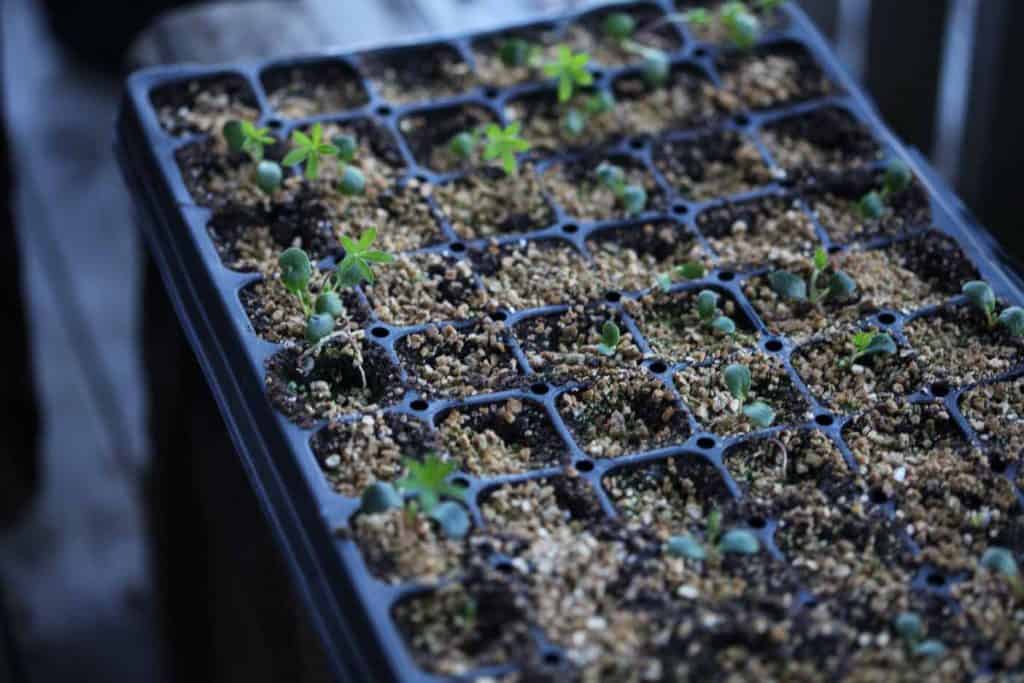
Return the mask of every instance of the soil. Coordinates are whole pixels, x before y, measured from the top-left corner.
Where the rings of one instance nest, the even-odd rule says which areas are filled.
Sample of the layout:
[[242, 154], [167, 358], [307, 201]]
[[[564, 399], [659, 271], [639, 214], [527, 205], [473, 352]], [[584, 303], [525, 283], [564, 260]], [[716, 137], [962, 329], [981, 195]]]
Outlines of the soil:
[[814, 397], [825, 407], [838, 413], [851, 413], [860, 411], [880, 402], [895, 402], [923, 387], [925, 372], [919, 353], [905, 347], [899, 347], [896, 354], [879, 354], [863, 357], [850, 367], [840, 367], [841, 360], [844, 364], [854, 351], [852, 337], [856, 330], [839, 328], [832, 336], [803, 345], [794, 352], [792, 362], [794, 368]]
[[654, 286], [656, 277], [667, 272], [673, 280], [678, 279], [672, 270], [675, 266], [687, 263], [700, 263], [706, 268], [711, 264], [706, 253], [697, 240], [680, 225], [665, 221], [649, 221], [620, 228], [614, 227], [598, 230], [590, 234], [586, 244], [592, 258], [595, 271], [608, 290], [621, 291], [638, 291]]
[[473, 42], [472, 46], [475, 63], [475, 75], [480, 82], [495, 87], [506, 87], [545, 78], [541, 71], [533, 65], [527, 65], [512, 67], [506, 66], [500, 57], [500, 50], [505, 41], [513, 39], [524, 40], [532, 46], [540, 49], [539, 60], [541, 64], [554, 61], [557, 55], [558, 31], [552, 26], [542, 24], [524, 27], [488, 35]]
[[807, 51], [795, 44], [784, 43], [779, 45], [757, 48], [749, 52], [731, 51], [722, 52], [716, 60], [716, 66], [722, 78], [722, 89], [719, 99], [720, 103], [731, 111], [768, 109], [822, 97], [835, 93], [836, 88], [824, 74]]
[[617, 102], [616, 113], [622, 131], [630, 135], [653, 136], [669, 131], [685, 130], [705, 125], [723, 116], [725, 112], [718, 101], [715, 89], [703, 74], [685, 65], [674, 65], [667, 82], [657, 87], [650, 86], [640, 73], [628, 72], [614, 80], [613, 92]]
[[1003, 459], [1003, 468], [1015, 463], [1019, 463], [1024, 455], [1024, 379], [1020, 378], [1011, 381], [985, 384], [976, 387], [965, 393], [961, 400], [960, 409], [963, 415], [986, 447]]
[[836, 445], [821, 430], [806, 429], [784, 429], [769, 436], [751, 439], [727, 450], [724, 456], [724, 465], [745, 494], [756, 499], [770, 499], [781, 495], [791, 487], [806, 484], [811, 484], [820, 488], [849, 475], [848, 467]]
[[736, 133], [727, 131], [701, 135], [697, 137], [666, 141], [656, 144], [654, 162], [657, 168], [680, 194], [688, 199], [700, 201], [746, 192], [772, 181], [772, 176], [755, 145], [749, 140]]
[[360, 65], [379, 95], [390, 102], [403, 104], [452, 96], [468, 90], [474, 83], [472, 69], [455, 49], [446, 45], [430, 45], [416, 48], [396, 50], [389, 49], [362, 55]]
[[177, 83], [165, 86], [154, 91], [151, 100], [161, 126], [168, 134], [179, 137], [191, 134], [219, 132], [227, 121], [235, 119], [257, 120], [260, 114], [257, 99], [247, 83], [242, 77], [225, 76], [193, 80], [183, 84]]
[[643, 61], [641, 56], [626, 49], [617, 41], [608, 37], [603, 30], [604, 19], [612, 12], [627, 12], [634, 20], [637, 28], [631, 39], [641, 45], [670, 53], [676, 51], [681, 45], [681, 39], [677, 30], [671, 22], [665, 21], [665, 15], [654, 6], [638, 4], [630, 6], [598, 9], [587, 13], [568, 27], [562, 40], [572, 48], [573, 52], [585, 52], [591, 55], [591, 62], [596, 66], [619, 66]]
[[778, 268], [789, 268], [807, 261], [819, 243], [814, 223], [793, 198], [781, 196], [767, 196], [742, 202], [729, 202], [707, 209], [699, 214], [696, 221], [698, 229], [706, 237], [723, 267], [740, 271], [767, 266]]
[[752, 375], [748, 402], [763, 401], [775, 411], [774, 425], [790, 425], [806, 421], [809, 417], [809, 405], [792, 382], [782, 362], [775, 357], [760, 353], [742, 352], [710, 364], [687, 367], [674, 373], [674, 384], [684, 403], [706, 430], [724, 436], [747, 433], [763, 429], [749, 420], [742, 412], [743, 404], [731, 394], [721, 374], [728, 365], [735, 363], [746, 365]]
[[[497, 122], [497, 118], [491, 110], [472, 105], [453, 105], [453, 106], [413, 112], [400, 120], [399, 127], [417, 163], [433, 171], [444, 173], [468, 168], [474, 161], [462, 159], [452, 154], [448, 145], [456, 135], [465, 132], [472, 132], [480, 129], [488, 124]], [[528, 136], [521, 134], [524, 139], [533, 140]]]
[[[718, 12], [723, 2], [707, 2], [692, 0], [678, 0], [675, 4], [680, 13], [696, 8], [703, 8], [708, 10], [711, 15], [711, 21], [708, 25], [685, 24], [693, 36], [700, 41], [721, 44], [730, 44], [729, 35], [720, 19]], [[760, 11], [755, 2], [752, 6], [764, 32], [776, 31], [786, 28], [789, 24], [788, 16], [781, 9], [770, 12]]]
[[636, 301], [628, 301], [625, 305], [650, 347], [652, 354], [675, 362], [700, 363], [729, 354], [754, 344], [754, 328], [728, 293], [710, 288], [720, 294], [718, 308], [721, 314], [730, 317], [738, 328], [734, 335], [726, 335], [712, 328], [699, 317], [696, 303], [699, 289], [692, 289], [670, 293], [654, 291]]
[[567, 104], [559, 103], [555, 90], [546, 89], [510, 100], [504, 108], [504, 113], [509, 122], [521, 122], [520, 137], [530, 142], [532, 152], [551, 153], [567, 149], [579, 149], [609, 142], [622, 137], [619, 121], [614, 112], [588, 116], [583, 133], [576, 135], [567, 130], [563, 122], [566, 112], [571, 105], [582, 110], [585, 100], [595, 93], [590, 89], [580, 92]]
[[924, 315], [907, 323], [904, 329], [911, 347], [915, 349], [925, 370], [925, 380], [930, 383], [945, 383], [952, 386], [965, 385], [1009, 371], [1024, 361], [1024, 346], [1019, 338], [1011, 338], [1000, 325], [990, 330], [977, 312], [965, 306], [944, 307], [934, 313]]
[[803, 114], [785, 118], [765, 126], [761, 131], [761, 137], [775, 161], [793, 175], [797, 176], [811, 174], [818, 170], [840, 172], [847, 168], [864, 165], [881, 159], [882, 151], [869, 130], [843, 109], [827, 107]]
[[555, 215], [543, 194], [540, 182], [531, 164], [523, 164], [515, 175], [508, 175], [496, 168], [485, 168], [467, 174], [454, 181], [433, 187], [432, 193], [443, 216], [461, 239], [472, 240], [513, 233], [526, 233], [545, 228], [555, 222]]
[[300, 63], [293, 65], [269, 69], [263, 73], [261, 78], [270, 105], [275, 112], [285, 118], [298, 119], [335, 113], [364, 106], [369, 102], [369, 97], [357, 72], [344, 62], [326, 60], [322, 61]]
[[628, 157], [584, 157], [553, 164], [544, 171], [543, 182], [546, 189], [567, 215], [579, 220], [594, 221], [626, 218], [629, 214], [611, 188], [600, 181], [597, 175], [597, 167], [603, 163], [613, 164], [624, 171], [624, 184], [642, 186], [648, 195], [644, 211], [664, 211], [665, 200], [660, 188], [643, 163]]
[[507, 345], [504, 323], [486, 323], [473, 328], [460, 331], [452, 326], [429, 326], [421, 333], [416, 333], [401, 339], [397, 346], [398, 353], [409, 375], [409, 383], [424, 395], [465, 397], [473, 394], [494, 393], [521, 383], [517, 362]]
[[476, 316], [485, 309], [486, 300], [474, 277], [469, 261], [449, 258], [439, 254], [431, 253], [399, 257], [385, 268], [380, 268], [374, 283], [364, 287], [373, 312], [383, 322], [396, 325], [413, 325], [436, 321], [465, 320]]
[[[260, 338], [277, 344], [288, 340], [299, 342], [304, 339], [306, 332], [306, 318], [298, 298], [286, 289], [276, 273], [272, 278], [255, 282], [239, 291], [239, 297], [254, 330]], [[336, 329], [342, 329], [340, 323], [344, 322], [344, 329], [354, 333], [364, 327], [369, 319], [365, 309], [354, 290], [340, 290], [339, 295], [345, 308], [345, 317], [343, 321], [335, 319]], [[320, 280], [315, 287], [311, 287], [314, 298], [320, 293], [323, 280]]]
[[568, 244], [557, 240], [530, 241], [526, 246], [490, 244], [484, 249], [471, 254], [486, 291], [494, 305], [512, 310], [520, 310], [557, 304], [592, 301], [602, 296], [605, 291], [588, 262]]
[[566, 393], [559, 397], [558, 409], [580, 447], [594, 458], [610, 458], [633, 452], [645, 451], [685, 441], [690, 432], [685, 414], [668, 388], [652, 376], [635, 370], [622, 368], [599, 373], [586, 381], [583, 387]]

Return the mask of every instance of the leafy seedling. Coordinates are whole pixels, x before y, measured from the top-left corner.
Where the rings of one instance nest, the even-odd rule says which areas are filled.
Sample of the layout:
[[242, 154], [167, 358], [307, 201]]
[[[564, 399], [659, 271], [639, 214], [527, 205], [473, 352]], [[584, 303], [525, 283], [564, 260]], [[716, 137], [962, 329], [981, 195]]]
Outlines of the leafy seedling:
[[706, 526], [704, 543], [689, 534], [673, 536], [666, 543], [664, 549], [668, 555], [699, 561], [703, 561], [710, 556], [733, 554], [752, 555], [760, 552], [760, 544], [755, 534], [746, 529], [733, 529], [726, 532], [719, 538], [721, 523], [721, 512], [716, 509], [709, 514]]
[[881, 190], [873, 190], [864, 195], [858, 202], [858, 208], [862, 218], [875, 221], [883, 215], [886, 202], [889, 198], [906, 190], [910, 185], [913, 179], [912, 171], [904, 162], [898, 159], [893, 159], [887, 165]]
[[819, 247], [815, 251], [812, 261], [812, 272], [806, 282], [797, 275], [786, 271], [774, 271], [768, 275], [769, 286], [782, 298], [797, 301], [805, 301], [815, 305], [819, 305], [829, 300], [842, 300], [850, 297], [856, 291], [856, 283], [845, 272], [836, 270], [822, 282], [822, 277], [827, 274], [829, 263], [827, 252]]
[[517, 174], [518, 166], [516, 154], [530, 149], [531, 144], [519, 137], [521, 126], [520, 122], [514, 122], [503, 128], [496, 124], [489, 124], [485, 130], [486, 140], [483, 154], [483, 158], [488, 161], [496, 159], [501, 160], [503, 170], [510, 175]]
[[846, 358], [839, 361], [839, 367], [844, 368], [851, 367], [863, 358], [876, 355], [893, 355], [897, 353], [897, 347], [891, 336], [887, 333], [869, 331], [865, 330], [855, 333], [851, 340], [854, 347], [853, 353]]
[[1002, 325], [1011, 336], [1024, 336], [1024, 309], [1017, 306], [1007, 307], [997, 316], [996, 311], [996, 300], [993, 290], [985, 281], [972, 281], [964, 284], [961, 290], [970, 302], [982, 315], [988, 327], [993, 328], [998, 324]]
[[687, 280], [698, 279], [704, 277], [706, 271], [703, 265], [697, 262], [689, 262], [675, 266], [671, 271], [659, 274], [656, 278], [656, 282], [661, 289], [667, 292], [670, 288], [674, 280]]
[[719, 11], [720, 20], [730, 41], [737, 47], [744, 50], [752, 48], [760, 40], [761, 30], [760, 20], [747, 6], [745, 2], [734, 1], [723, 3]]
[[740, 404], [743, 414], [758, 427], [767, 428], [774, 422], [775, 413], [771, 406], [762, 401], [757, 401], [747, 404], [751, 383], [751, 374], [749, 369], [745, 364], [729, 364], [723, 371], [722, 377], [730, 393]]
[[334, 145], [323, 141], [323, 133], [322, 126], [319, 122], [313, 125], [309, 135], [299, 130], [293, 131], [291, 141], [293, 148], [282, 161], [283, 166], [293, 166], [301, 163], [305, 163], [305, 177], [310, 180], [318, 179], [321, 162], [324, 158], [336, 157], [340, 150]]
[[636, 29], [636, 21], [631, 15], [625, 12], [612, 12], [605, 17], [603, 24], [603, 29], [606, 36], [616, 41], [622, 41], [631, 37]]
[[697, 314], [703, 324], [725, 335], [730, 336], [735, 334], [736, 330], [735, 322], [729, 317], [723, 314], [718, 307], [719, 294], [712, 290], [703, 290], [698, 293], [696, 301]]
[[597, 168], [596, 173], [600, 182], [611, 190], [628, 215], [642, 212], [646, 208], [647, 200], [647, 193], [643, 186], [636, 184], [627, 184], [625, 173], [620, 167], [609, 162], [602, 162]]
[[384, 264], [394, 262], [394, 257], [389, 253], [371, 248], [377, 236], [377, 230], [371, 227], [364, 231], [357, 242], [346, 236], [341, 236], [340, 240], [345, 250], [345, 256], [336, 269], [336, 278], [339, 285], [345, 287], [354, 287], [364, 281], [372, 285], [375, 279], [371, 264]]
[[557, 79], [557, 86], [558, 102], [565, 103], [571, 99], [576, 88], [590, 86], [593, 81], [593, 75], [585, 68], [590, 60], [590, 55], [586, 53], [573, 53], [570, 47], [565, 45], [561, 45], [557, 48], [555, 61], [545, 64], [542, 70], [547, 77]]
[[265, 146], [273, 144], [276, 140], [269, 132], [269, 128], [257, 128], [254, 123], [248, 120], [233, 120], [225, 123], [222, 132], [230, 150], [235, 153], [242, 152], [247, 153], [254, 162], [258, 162], [263, 159]]
[[458, 501], [464, 500], [465, 494], [464, 489], [449, 482], [448, 478], [456, 469], [456, 462], [442, 460], [435, 454], [430, 454], [421, 462], [407, 457], [403, 463], [408, 473], [396, 482], [396, 487], [402, 492], [413, 496], [424, 513], [429, 514], [446, 498]]
[[597, 347], [599, 352], [604, 355], [610, 357], [614, 356], [621, 338], [621, 333], [616, 323], [611, 320], [607, 320], [602, 327], [601, 340]]
[[1018, 600], [1024, 601], [1024, 581], [1020, 574], [1019, 568], [1011, 550], [1002, 547], [994, 546], [986, 549], [980, 560], [981, 566], [1004, 577]]
[[502, 42], [498, 49], [498, 55], [504, 66], [511, 68], [530, 66], [536, 66], [540, 55], [540, 46], [533, 45], [523, 38], [513, 37]]
[[309, 317], [313, 312], [313, 299], [309, 287], [313, 273], [312, 265], [306, 252], [297, 247], [290, 247], [281, 254], [278, 261], [280, 271], [281, 281], [285, 288], [297, 298], [305, 315]]

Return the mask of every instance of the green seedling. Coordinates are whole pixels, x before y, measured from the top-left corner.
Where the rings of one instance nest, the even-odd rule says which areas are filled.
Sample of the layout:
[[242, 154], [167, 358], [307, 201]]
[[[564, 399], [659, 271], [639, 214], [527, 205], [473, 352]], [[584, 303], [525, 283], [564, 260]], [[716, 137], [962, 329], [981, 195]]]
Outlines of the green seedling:
[[337, 151], [336, 156], [339, 161], [346, 164], [353, 161], [358, 150], [358, 142], [354, 136], [343, 134], [334, 137], [331, 141]]
[[767, 428], [774, 422], [775, 413], [771, 406], [762, 401], [757, 401], [747, 404], [751, 383], [751, 374], [749, 368], [745, 365], [736, 363], [730, 365], [723, 370], [722, 377], [730, 393], [740, 404], [742, 412], [752, 423], [761, 428]]
[[972, 281], [964, 284], [961, 290], [970, 302], [982, 315], [989, 329], [1001, 324], [1011, 336], [1024, 336], [1024, 309], [1017, 306], [1006, 307], [1000, 314], [996, 315], [996, 300], [993, 290], [985, 281]]
[[278, 262], [280, 273], [281, 281], [285, 288], [295, 296], [301, 305], [303, 312], [306, 316], [312, 315], [314, 302], [309, 287], [313, 273], [312, 265], [306, 252], [296, 247], [290, 247], [281, 254]]
[[889, 198], [906, 190], [910, 185], [913, 179], [912, 171], [902, 160], [893, 159], [887, 165], [881, 190], [873, 190], [864, 195], [858, 202], [858, 209], [862, 217], [867, 220], [877, 220], [883, 215], [886, 202]]
[[455, 157], [464, 161], [471, 160], [475, 154], [478, 142], [476, 131], [464, 131], [455, 135], [448, 143], [448, 151]]
[[293, 131], [291, 141], [293, 148], [282, 161], [283, 166], [293, 166], [301, 163], [305, 163], [305, 177], [310, 180], [318, 179], [320, 166], [324, 158], [337, 157], [340, 150], [334, 145], [323, 141], [323, 133], [322, 126], [319, 122], [313, 125], [309, 135], [299, 130]]
[[1012, 551], [1002, 547], [995, 546], [987, 548], [980, 560], [980, 565], [986, 569], [1001, 575], [1005, 578], [1009, 586], [1018, 600], [1024, 601], [1024, 581], [1020, 574], [1019, 568]]
[[894, 629], [904, 642], [908, 651], [915, 656], [931, 659], [942, 657], [946, 652], [946, 645], [935, 639], [924, 639], [925, 631], [923, 622], [918, 614], [913, 612], [902, 612], [894, 619], [893, 624]]
[[737, 47], [744, 50], [752, 48], [760, 40], [761, 30], [760, 20], [747, 6], [744, 2], [735, 1], [723, 3], [719, 11], [720, 20], [730, 41]]
[[760, 552], [760, 544], [755, 534], [745, 529], [731, 529], [719, 537], [721, 530], [721, 512], [716, 508], [709, 513], [705, 531], [705, 538], [703, 543], [691, 534], [672, 536], [665, 545], [664, 550], [668, 555], [702, 562], [709, 557], [730, 554], [752, 555]]
[[375, 482], [363, 490], [361, 497], [361, 511], [367, 514], [379, 514], [391, 509], [401, 508], [403, 504], [403, 499], [400, 493], [390, 484], [383, 482]]
[[335, 320], [333, 316], [327, 313], [316, 313], [309, 316], [306, 329], [306, 340], [314, 344], [324, 339], [333, 333], [335, 328]]
[[602, 327], [601, 340], [597, 347], [599, 352], [604, 355], [610, 357], [614, 356], [621, 338], [621, 333], [616, 323], [611, 320], [607, 320]]
[[839, 361], [839, 368], [849, 368], [865, 357], [877, 355], [893, 355], [897, 353], [897, 347], [891, 336], [886, 333], [868, 331], [864, 330], [854, 334], [851, 340], [854, 350], [852, 354], [846, 358]]
[[758, 11], [767, 14], [772, 13], [783, 5], [787, 0], [757, 0], [755, 4]]
[[703, 324], [720, 333], [730, 336], [735, 334], [736, 326], [733, 320], [722, 313], [718, 307], [719, 294], [712, 290], [703, 290], [698, 293], [696, 301], [697, 314]]
[[814, 305], [819, 305], [829, 300], [842, 300], [850, 297], [856, 291], [856, 284], [846, 273], [836, 270], [822, 282], [822, 278], [827, 274], [829, 260], [826, 251], [819, 247], [815, 251], [812, 261], [812, 273], [806, 282], [797, 275], [784, 271], [774, 271], [768, 275], [768, 283], [781, 298], [797, 301], [805, 301]]
[[513, 37], [502, 42], [498, 49], [498, 55], [503, 64], [508, 68], [513, 68], [529, 66], [536, 66], [540, 55], [540, 48], [521, 38]]
[[668, 292], [674, 280], [687, 280], [698, 279], [704, 277], [706, 271], [703, 265], [697, 262], [689, 262], [675, 266], [671, 271], [659, 274], [656, 278], [656, 283], [663, 291]]
[[568, 108], [562, 118], [562, 127], [570, 137], [577, 137], [581, 135], [585, 129], [587, 120], [585, 114], [577, 108]]
[[230, 150], [236, 153], [242, 152], [247, 153], [254, 162], [258, 162], [263, 159], [265, 146], [273, 144], [276, 140], [269, 132], [269, 128], [257, 128], [254, 123], [248, 120], [233, 120], [225, 123], [222, 132]]
[[694, 27], [703, 28], [710, 26], [713, 20], [713, 15], [708, 9], [701, 7], [697, 7], [682, 13], [680, 17], [682, 21]]
[[339, 190], [344, 194], [348, 196], [360, 195], [365, 192], [365, 177], [361, 171], [353, 166], [346, 165], [341, 172], [341, 176], [339, 180]]
[[510, 175], [518, 173], [517, 153], [524, 152], [530, 149], [531, 144], [519, 137], [521, 126], [520, 122], [514, 122], [503, 128], [496, 124], [489, 124], [485, 130], [486, 137], [483, 158], [488, 161], [500, 158], [504, 172]]
[[625, 173], [620, 167], [609, 162], [603, 162], [596, 168], [596, 173], [600, 182], [610, 189], [623, 207], [627, 214], [641, 213], [646, 208], [647, 194], [643, 186], [636, 184], [627, 184]]
[[605, 17], [603, 24], [603, 28], [605, 35], [614, 40], [619, 41], [625, 40], [631, 37], [636, 29], [636, 21], [630, 14], [623, 12], [612, 12]]
[[466, 536], [470, 527], [470, 522], [465, 510], [459, 502], [464, 501], [465, 495], [464, 489], [449, 482], [448, 477], [456, 469], [455, 462], [442, 460], [433, 454], [429, 454], [423, 462], [410, 459], [404, 461], [408, 474], [396, 482], [396, 487], [404, 493], [414, 497], [414, 502], [410, 502], [410, 515], [420, 511], [438, 523], [447, 537], [456, 539]]
[[275, 162], [268, 160], [261, 160], [257, 165], [255, 173], [255, 183], [264, 193], [271, 194], [280, 187], [283, 180], [283, 172], [280, 165]]
[[357, 241], [345, 236], [341, 236], [340, 240], [345, 250], [345, 255], [342, 261], [337, 267], [335, 277], [339, 285], [345, 287], [354, 287], [364, 281], [370, 284], [374, 284], [375, 278], [372, 268], [372, 264], [386, 264], [394, 261], [394, 256], [382, 250], [375, 250], [371, 248], [377, 236], [377, 230], [371, 227], [364, 231]]
[[585, 68], [590, 60], [590, 55], [586, 53], [573, 53], [570, 47], [565, 45], [561, 45], [557, 48], [555, 61], [544, 65], [543, 71], [546, 76], [557, 79], [557, 86], [558, 102], [563, 103], [568, 102], [577, 88], [591, 85], [593, 81], [593, 75]]

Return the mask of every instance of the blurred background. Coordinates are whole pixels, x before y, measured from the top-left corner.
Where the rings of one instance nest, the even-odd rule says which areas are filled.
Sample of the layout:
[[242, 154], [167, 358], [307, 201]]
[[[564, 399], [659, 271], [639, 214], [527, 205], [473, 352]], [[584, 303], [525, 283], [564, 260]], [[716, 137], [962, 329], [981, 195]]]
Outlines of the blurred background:
[[[190, 61], [210, 62], [387, 41], [416, 34], [481, 29], [551, 11], [594, 3], [529, 0], [264, 0], [199, 4], [164, 0], [100, 3], [51, 0], [0, 0], [0, 228], [6, 351], [0, 355], [0, 421], [0, 681], [319, 680], [322, 668], [271, 545], [271, 541], [207, 392], [146, 257], [111, 148], [122, 76], [137, 66]], [[1024, 256], [1016, 194], [1024, 143], [1019, 133], [1021, 56], [1011, 44], [1017, 28], [1024, 28], [1024, 3], [1019, 0], [801, 0], [853, 75], [864, 84], [898, 136], [924, 153], [1012, 254]]]

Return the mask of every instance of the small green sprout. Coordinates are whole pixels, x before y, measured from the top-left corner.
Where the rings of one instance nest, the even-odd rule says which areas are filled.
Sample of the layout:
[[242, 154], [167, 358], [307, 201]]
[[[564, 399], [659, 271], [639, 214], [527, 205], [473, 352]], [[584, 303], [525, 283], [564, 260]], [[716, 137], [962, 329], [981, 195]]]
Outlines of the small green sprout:
[[339, 190], [344, 194], [349, 196], [360, 195], [364, 193], [366, 184], [365, 177], [361, 171], [353, 166], [346, 165], [342, 170], [339, 182]]
[[277, 190], [280, 186], [283, 180], [283, 172], [280, 165], [275, 162], [268, 160], [262, 160], [257, 165], [255, 173], [255, 184], [265, 193], [270, 194]]
[[455, 157], [464, 161], [472, 159], [478, 143], [477, 136], [475, 131], [464, 131], [457, 134], [449, 141], [448, 148], [449, 152]]
[[962, 290], [972, 305], [982, 314], [987, 325], [990, 329], [994, 328], [997, 324], [1001, 324], [1011, 336], [1024, 336], [1024, 309], [1017, 306], [1006, 307], [998, 316], [996, 312], [996, 300], [993, 290], [985, 281], [972, 281], [964, 284]]
[[448, 478], [456, 469], [456, 462], [443, 460], [431, 453], [422, 462], [409, 458], [405, 459], [403, 464], [408, 471], [407, 475], [397, 481], [396, 485], [399, 490], [415, 497], [420, 509], [429, 515], [441, 502], [445, 498], [461, 501], [466, 497], [464, 489], [449, 482]]
[[849, 368], [864, 358], [875, 355], [893, 355], [897, 353], [897, 347], [891, 336], [886, 333], [869, 331], [865, 330], [855, 333], [851, 340], [854, 347], [853, 353], [848, 357], [839, 361], [839, 368]]
[[630, 38], [636, 30], [636, 21], [630, 14], [623, 12], [612, 12], [606, 16], [603, 25], [604, 33], [610, 38], [617, 41], [621, 41]]
[[760, 552], [760, 544], [756, 535], [747, 529], [732, 529], [719, 536], [721, 529], [721, 512], [716, 508], [709, 513], [703, 543], [691, 534], [673, 536], [665, 543], [664, 552], [670, 556], [699, 561], [703, 561], [709, 557], [730, 554], [752, 555]]
[[757, 401], [747, 404], [751, 383], [751, 374], [749, 368], [745, 365], [736, 363], [728, 366], [723, 370], [722, 377], [730, 393], [740, 404], [743, 414], [758, 427], [767, 428], [774, 422], [775, 412], [768, 404], [762, 401]]
[[524, 39], [517, 37], [513, 37], [502, 42], [498, 49], [498, 55], [503, 64], [509, 68], [531, 66], [535, 64], [539, 55], [540, 51], [539, 47], [532, 45]]
[[787, 0], [758, 0], [755, 4], [758, 11], [766, 14], [771, 13], [782, 6]]
[[375, 482], [367, 487], [361, 494], [361, 511], [367, 514], [379, 514], [391, 509], [401, 508], [403, 504], [402, 496], [395, 489], [392, 485], [384, 482]]
[[889, 198], [906, 190], [910, 185], [913, 179], [913, 175], [906, 163], [899, 159], [892, 159], [887, 165], [881, 190], [873, 190], [864, 195], [858, 202], [858, 209], [862, 217], [867, 220], [877, 220], [883, 215], [885, 208], [885, 203]]
[[733, 529], [726, 532], [722, 537], [718, 544], [719, 551], [724, 554], [732, 554], [753, 555], [758, 553], [760, 549], [760, 544], [755, 534], [748, 530], [744, 529]]
[[248, 120], [232, 120], [225, 124], [222, 131], [229, 148], [233, 152], [246, 152], [255, 163], [263, 159], [265, 146], [273, 144], [276, 140], [269, 132], [269, 128], [257, 128], [254, 123]]
[[923, 622], [918, 614], [913, 612], [901, 612], [893, 621], [894, 630], [904, 641], [909, 652], [916, 656], [931, 659], [942, 657], [946, 652], [946, 648], [944, 644], [935, 639], [924, 640], [925, 630]]
[[600, 182], [610, 189], [628, 214], [640, 213], [646, 208], [647, 194], [643, 186], [636, 184], [627, 184], [625, 173], [620, 167], [609, 162], [603, 162], [596, 168], [596, 173]]
[[312, 265], [306, 252], [296, 247], [290, 247], [281, 254], [278, 262], [280, 270], [282, 283], [288, 291], [295, 295], [299, 302], [305, 315], [310, 316], [313, 312], [313, 302], [312, 295], [309, 290], [309, 286], [313, 273]]
[[335, 330], [335, 320], [333, 316], [327, 313], [316, 313], [309, 316], [307, 321], [306, 336], [308, 342], [315, 343], [330, 335]]
[[319, 122], [314, 124], [309, 136], [300, 130], [293, 131], [291, 140], [293, 147], [281, 162], [285, 166], [293, 166], [301, 163], [305, 163], [305, 175], [307, 179], [313, 180], [319, 177], [319, 170], [322, 159], [326, 157], [336, 157], [340, 150], [333, 144], [323, 142], [323, 133], [322, 126]]
[[321, 314], [327, 314], [336, 319], [344, 316], [346, 312], [341, 296], [336, 292], [331, 290], [320, 293], [316, 299], [314, 308], [316, 313]]
[[984, 552], [980, 560], [980, 565], [988, 570], [1002, 575], [1005, 579], [1018, 600], [1024, 601], [1024, 580], [1021, 576], [1018, 565], [1011, 551], [1003, 547], [991, 546]]
[[712, 290], [703, 290], [698, 293], [696, 301], [697, 312], [701, 322], [716, 331], [729, 336], [735, 334], [736, 328], [734, 321], [719, 310], [718, 305], [720, 295]]
[[808, 302], [815, 305], [819, 305], [830, 299], [839, 300], [849, 298], [856, 291], [856, 283], [843, 271], [834, 271], [823, 284], [821, 280], [826, 273], [829, 265], [828, 254], [820, 247], [815, 250], [812, 262], [812, 272], [806, 283], [797, 275], [784, 271], [774, 271], [768, 275], [769, 285], [777, 294], [785, 299]]
[[603, 324], [601, 335], [601, 340], [597, 347], [599, 352], [604, 355], [610, 357], [614, 356], [621, 337], [620, 331], [616, 323], [612, 320], [608, 320]]
[[485, 160], [501, 159], [503, 169], [507, 174], [512, 175], [516, 174], [518, 170], [516, 154], [530, 149], [531, 144], [519, 137], [521, 126], [520, 122], [514, 122], [503, 128], [495, 124], [489, 124], [485, 130], [486, 138], [483, 156]]
[[556, 60], [543, 66], [543, 71], [546, 76], [557, 79], [558, 101], [562, 103], [567, 102], [571, 99], [576, 88], [590, 86], [593, 81], [593, 75], [585, 68], [590, 60], [590, 55], [586, 53], [573, 53], [570, 47], [565, 45], [561, 45], [557, 47]]
[[562, 127], [568, 133], [570, 137], [577, 137], [581, 135], [585, 129], [587, 120], [585, 114], [578, 109], [572, 107], [567, 109], [562, 119]]
[[351, 135], [343, 134], [334, 137], [331, 141], [337, 151], [336, 155], [339, 161], [346, 164], [351, 162], [355, 157], [358, 147], [357, 139]]
[[761, 25], [758, 18], [747, 6], [743, 1], [724, 2], [719, 11], [720, 19], [728, 37], [736, 47], [745, 50], [752, 48], [760, 39]]
[[607, 113], [613, 110], [616, 104], [616, 100], [610, 92], [604, 91], [599, 91], [586, 99], [583, 112], [587, 116], [596, 116]]
[[395, 257], [384, 251], [370, 249], [377, 236], [377, 230], [371, 227], [364, 231], [357, 241], [345, 236], [341, 236], [340, 240], [345, 250], [345, 255], [341, 263], [337, 266], [336, 278], [340, 286], [353, 287], [364, 281], [370, 284], [374, 283], [375, 279], [371, 264], [384, 264], [393, 262]]
[[705, 269], [703, 265], [697, 262], [688, 262], [683, 264], [675, 266], [671, 271], [659, 274], [656, 278], [656, 283], [663, 291], [667, 292], [670, 288], [674, 279], [687, 280], [698, 279], [704, 277], [705, 273]]
[[682, 13], [681, 18], [684, 22], [696, 27], [709, 27], [713, 18], [712, 14], [707, 8], [697, 7]]

